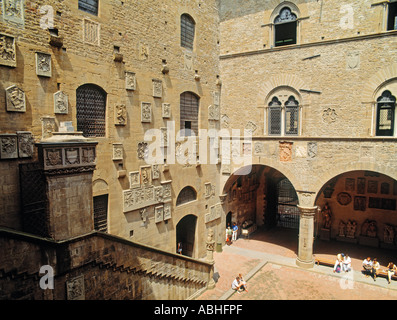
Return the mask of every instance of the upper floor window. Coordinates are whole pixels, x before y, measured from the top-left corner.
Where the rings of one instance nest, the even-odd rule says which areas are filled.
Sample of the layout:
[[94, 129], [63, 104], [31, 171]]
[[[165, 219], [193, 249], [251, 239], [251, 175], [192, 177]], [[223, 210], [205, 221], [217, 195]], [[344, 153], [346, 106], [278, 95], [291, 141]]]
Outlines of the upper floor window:
[[292, 94], [283, 104], [276, 95], [274, 96], [268, 105], [268, 135], [299, 135], [299, 103]]
[[387, 26], [387, 30], [397, 30], [397, 2], [390, 2], [392, 3], [388, 3], [388, 17]]
[[396, 101], [396, 97], [392, 95], [390, 91], [385, 90], [382, 94], [377, 100], [377, 106], [376, 129], [376, 136], [393, 136], [394, 132], [395, 113]]
[[184, 136], [198, 135], [198, 123], [199, 103], [199, 99], [194, 93], [190, 92], [185, 92], [180, 95], [180, 129], [183, 133]]
[[181, 46], [189, 49], [193, 50], [194, 39], [195, 31], [195, 22], [191, 16], [187, 14], [182, 14], [181, 17]]
[[78, 3], [78, 8], [83, 11], [87, 12], [94, 15], [98, 15], [98, 1], [100, 0], [79, 0]]
[[86, 84], [78, 87], [76, 94], [76, 102], [77, 130], [83, 132], [84, 137], [104, 137], [106, 130], [106, 92], [98, 86], [91, 84]]
[[189, 186], [185, 186], [180, 192], [177, 198], [176, 204], [177, 206], [182, 204], [190, 202], [196, 200], [197, 196], [197, 194], [195, 190], [191, 187]]
[[297, 44], [297, 16], [293, 13], [289, 7], [285, 7], [280, 10], [279, 15], [275, 17], [274, 23], [275, 32], [274, 30], [275, 46], [281, 46], [293, 44]]

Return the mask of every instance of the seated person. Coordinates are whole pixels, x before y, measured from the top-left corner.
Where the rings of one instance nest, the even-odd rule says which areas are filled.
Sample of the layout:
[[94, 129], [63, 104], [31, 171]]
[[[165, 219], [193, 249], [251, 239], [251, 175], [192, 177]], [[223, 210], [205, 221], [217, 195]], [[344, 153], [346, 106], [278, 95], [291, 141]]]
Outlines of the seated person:
[[365, 273], [366, 277], [369, 277], [369, 274], [373, 273], [372, 272], [372, 262], [370, 257], [367, 257], [363, 262], [362, 264], [363, 268], [363, 272]]
[[343, 271], [346, 272], [351, 271], [351, 259], [348, 254], [346, 254], [343, 259], [342, 268]]
[[242, 285], [241, 281], [240, 283], [240, 278], [238, 277], [236, 277], [234, 281], [233, 280], [231, 287], [232, 285], [232, 289], [238, 292], [239, 294], [240, 292], [239, 293], [240, 289], [240, 288]]

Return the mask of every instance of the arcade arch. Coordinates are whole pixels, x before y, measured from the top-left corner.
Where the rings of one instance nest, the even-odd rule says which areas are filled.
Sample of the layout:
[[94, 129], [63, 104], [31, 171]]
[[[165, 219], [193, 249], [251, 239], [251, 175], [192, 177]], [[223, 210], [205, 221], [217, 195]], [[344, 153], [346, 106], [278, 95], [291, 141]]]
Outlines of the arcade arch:
[[[394, 234], [397, 226], [397, 180], [385, 174], [379, 172], [363, 170], [352, 170], [337, 175], [326, 182], [321, 188], [317, 195], [315, 203], [320, 209], [315, 229], [317, 236], [325, 240], [333, 240], [379, 247], [396, 248], [396, 238]], [[331, 211], [331, 220], [327, 229], [323, 210], [327, 203]]]

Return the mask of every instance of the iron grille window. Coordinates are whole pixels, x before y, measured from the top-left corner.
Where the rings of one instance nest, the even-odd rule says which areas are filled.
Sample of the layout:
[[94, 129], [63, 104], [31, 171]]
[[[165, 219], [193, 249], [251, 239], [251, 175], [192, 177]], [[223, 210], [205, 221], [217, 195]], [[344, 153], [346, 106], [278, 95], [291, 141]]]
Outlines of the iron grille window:
[[193, 50], [194, 37], [195, 31], [195, 23], [193, 19], [193, 18], [186, 14], [182, 14], [184, 15], [181, 15], [181, 46], [189, 49]]
[[393, 96], [390, 91], [386, 90], [382, 94], [377, 100], [377, 112], [376, 135], [379, 136], [393, 136], [394, 130], [395, 107], [396, 103], [396, 97]]
[[194, 94], [190, 92], [183, 92], [180, 97], [180, 128], [184, 136], [190, 136], [193, 132], [197, 137], [198, 131], [198, 122], [199, 102], [199, 98]]
[[277, 220], [278, 222], [278, 226], [297, 229], [299, 228], [299, 210], [297, 206], [298, 202], [298, 197], [296, 191], [291, 183], [288, 179], [284, 179], [277, 183], [277, 212], [278, 216]]
[[297, 135], [298, 133], [298, 122], [299, 114], [298, 103], [293, 96], [290, 96], [288, 100], [285, 105], [286, 106], [285, 113], [285, 134], [288, 135]]
[[281, 133], [281, 103], [276, 96], [275, 96], [269, 104], [269, 134], [274, 135], [280, 135]]
[[85, 137], [105, 137], [105, 127], [106, 105], [106, 92], [96, 85], [88, 84], [82, 86], [77, 89], [76, 96], [77, 122], [77, 130], [82, 132]]
[[196, 200], [197, 196], [195, 191], [192, 187], [188, 186], [184, 188], [183, 188], [179, 194], [177, 199], [176, 204], [177, 206], [182, 204], [190, 202]]
[[98, 15], [98, 0], [79, 0], [78, 3], [78, 8], [83, 11], [90, 13], [94, 15]]
[[281, 10], [279, 15], [275, 18], [274, 22], [275, 26], [275, 46], [281, 46], [293, 44], [296, 44], [297, 26], [297, 20], [296, 22], [297, 16], [293, 13], [292, 13], [290, 8], [286, 7]]
[[94, 229], [98, 231], [108, 232], [107, 231], [107, 224], [108, 202], [108, 196], [106, 193], [105, 195], [97, 196], [93, 198], [94, 214]]

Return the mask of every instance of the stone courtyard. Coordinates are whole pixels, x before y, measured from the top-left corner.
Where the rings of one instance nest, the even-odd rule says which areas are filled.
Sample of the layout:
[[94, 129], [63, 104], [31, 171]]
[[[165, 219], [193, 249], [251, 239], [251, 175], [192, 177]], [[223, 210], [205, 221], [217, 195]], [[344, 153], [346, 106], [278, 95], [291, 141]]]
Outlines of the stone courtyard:
[[[314, 246], [315, 255], [332, 259], [336, 257], [336, 252], [348, 252], [352, 260], [353, 272], [337, 274], [333, 272], [331, 267], [315, 265], [312, 269], [302, 269], [297, 267], [295, 262], [297, 245], [294, 236], [295, 230], [277, 228], [269, 231], [260, 230], [248, 239], [240, 238], [230, 246], [224, 246], [222, 252], [214, 252], [216, 287], [203, 293], [197, 300], [231, 300], [235, 301], [244, 300], [397, 300], [397, 281], [392, 281], [390, 285], [385, 278], [378, 277], [376, 282], [371, 278], [367, 278], [361, 272], [361, 262], [368, 256], [377, 257], [382, 267], [395, 257], [393, 251], [359, 246], [342, 244], [338, 242], [325, 242], [317, 239]], [[231, 289], [231, 284], [235, 276], [240, 272], [247, 281], [248, 285], [248, 292], [236, 293]]]

